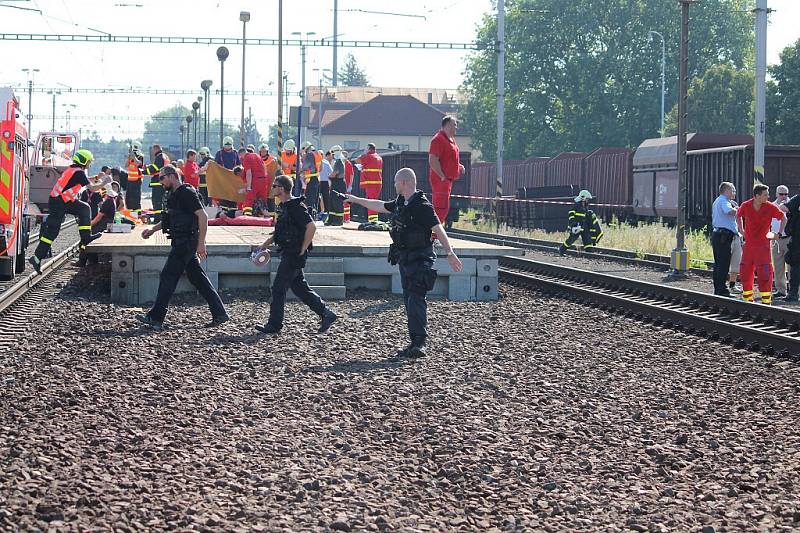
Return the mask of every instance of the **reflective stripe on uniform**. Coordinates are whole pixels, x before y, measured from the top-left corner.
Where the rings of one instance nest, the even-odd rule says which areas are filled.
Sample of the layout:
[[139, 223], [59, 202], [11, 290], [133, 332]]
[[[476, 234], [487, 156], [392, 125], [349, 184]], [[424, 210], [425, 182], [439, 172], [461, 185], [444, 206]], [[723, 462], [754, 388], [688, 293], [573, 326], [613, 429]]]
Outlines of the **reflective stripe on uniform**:
[[91, 225], [87, 226], [78, 226], [78, 230], [90, 230], [92, 229]]
[[40, 236], [40, 242], [42, 242], [46, 244], [52, 244], [53, 242], [54, 241], [47, 238], [46, 237]]

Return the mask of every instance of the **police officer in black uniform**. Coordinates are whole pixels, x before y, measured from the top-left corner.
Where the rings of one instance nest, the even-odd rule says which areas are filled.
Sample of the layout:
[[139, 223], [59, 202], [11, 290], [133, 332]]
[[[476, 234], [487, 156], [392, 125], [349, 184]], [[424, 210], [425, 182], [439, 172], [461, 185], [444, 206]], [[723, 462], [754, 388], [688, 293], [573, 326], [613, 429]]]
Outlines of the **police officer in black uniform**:
[[182, 274], [186, 272], [188, 278], [208, 303], [213, 319], [206, 327], [216, 326], [230, 320], [219, 295], [200, 265], [200, 259], [206, 256], [206, 239], [208, 218], [202, 205], [199, 193], [190, 185], [182, 183], [176, 168], [167, 164], [159, 173], [161, 188], [168, 196], [166, 202], [164, 215], [161, 222], [143, 231], [142, 236], [145, 240], [159, 230], [163, 230], [171, 241], [171, 249], [165, 265], [161, 273], [159, 286], [155, 303], [147, 314], [137, 316], [138, 319], [156, 330], [161, 330], [167, 311], [167, 307]]
[[392, 244], [390, 248], [389, 259], [391, 264], [399, 264], [410, 339], [410, 344], [396, 354], [401, 357], [421, 357], [426, 355], [427, 323], [427, 310], [426, 293], [433, 288], [437, 273], [433, 268], [436, 255], [433, 250], [431, 237], [432, 231], [441, 244], [450, 266], [454, 272], [460, 272], [463, 265], [452, 249], [445, 231], [437, 217], [431, 204], [422, 191], [416, 190], [416, 175], [411, 168], [402, 168], [395, 174], [394, 183], [398, 195], [396, 199], [390, 202], [360, 198], [350, 194], [346, 195], [347, 200], [379, 213], [392, 213], [390, 221]]
[[260, 246], [259, 250], [264, 250], [272, 244], [276, 244], [281, 254], [281, 260], [271, 289], [272, 295], [269, 317], [266, 324], [255, 326], [258, 331], [270, 334], [279, 333], [283, 325], [285, 305], [287, 291], [291, 288], [296, 296], [321, 318], [319, 333], [327, 331], [337, 318], [336, 314], [330, 310], [320, 296], [309, 287], [303, 272], [316, 228], [302, 197], [293, 197], [291, 193], [294, 185], [293, 181], [289, 176], [279, 175], [273, 182], [272, 186], [275, 198], [280, 200], [277, 210], [277, 220], [274, 233]]

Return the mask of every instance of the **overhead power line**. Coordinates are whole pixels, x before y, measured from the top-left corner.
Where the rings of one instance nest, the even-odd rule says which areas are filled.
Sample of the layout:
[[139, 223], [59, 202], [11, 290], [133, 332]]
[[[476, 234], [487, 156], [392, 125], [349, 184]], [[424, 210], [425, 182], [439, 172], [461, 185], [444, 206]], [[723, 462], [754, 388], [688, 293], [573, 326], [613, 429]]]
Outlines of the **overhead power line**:
[[[173, 44], [242, 45], [242, 38], [229, 37], [191, 37], [169, 36], [135, 36], [113, 35], [43, 34], [17, 33], [0, 33], [0, 40], [17, 41], [41, 41], [146, 44]], [[359, 40], [337, 40], [337, 47], [344, 48], [377, 48], [400, 49], [453, 50], [479, 50], [485, 48], [482, 44], [475, 42], [466, 43], [452, 42], [423, 42], [401, 41]], [[283, 39], [283, 46], [306, 46], [331, 47], [335, 44], [332, 39]], [[246, 38], [246, 44], [253, 46], [278, 46], [278, 39], [257, 38]]]
[[[32, 90], [35, 93], [43, 93], [59, 91], [63, 94], [68, 94], [72, 93], [77, 94], [139, 94], [172, 95], [198, 95], [202, 94], [202, 90], [192, 89], [161, 89], [136, 87], [126, 88], [71, 88], [59, 87], [55, 88], [39, 87], [34, 86]], [[246, 96], [275, 96], [277, 92], [266, 90], [248, 90], [244, 92]], [[242, 95], [241, 90], [237, 90], [225, 89], [225, 95]], [[29, 87], [16, 86], [11, 89], [20, 92], [30, 91]], [[216, 96], [220, 95], [219, 89], [209, 91]], [[288, 92], [292, 96], [300, 96], [300, 92]]]
[[[54, 119], [61, 120], [81, 120], [104, 121], [172, 121], [185, 119], [186, 115], [178, 116], [163, 116], [141, 115], [68, 115], [64, 114], [62, 115], [56, 115]], [[54, 117], [50, 114], [34, 114], [33, 119], [51, 119]], [[275, 121], [275, 118], [261, 117], [254, 116], [251, 121]]]

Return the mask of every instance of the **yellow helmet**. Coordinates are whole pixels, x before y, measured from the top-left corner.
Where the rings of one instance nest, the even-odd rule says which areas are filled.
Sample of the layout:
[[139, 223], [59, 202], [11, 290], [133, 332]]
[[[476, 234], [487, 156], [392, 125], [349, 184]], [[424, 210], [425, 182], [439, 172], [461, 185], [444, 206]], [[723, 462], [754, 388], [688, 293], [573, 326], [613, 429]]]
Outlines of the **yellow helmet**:
[[72, 159], [73, 163], [77, 164], [81, 166], [85, 167], [94, 160], [92, 152], [86, 149], [80, 149], [73, 155]]

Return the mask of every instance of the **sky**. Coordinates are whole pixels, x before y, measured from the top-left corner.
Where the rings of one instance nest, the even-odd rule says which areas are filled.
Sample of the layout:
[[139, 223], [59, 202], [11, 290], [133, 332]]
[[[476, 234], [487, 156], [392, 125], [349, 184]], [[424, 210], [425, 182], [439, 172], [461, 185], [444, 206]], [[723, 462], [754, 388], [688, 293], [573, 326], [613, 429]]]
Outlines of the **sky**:
[[[103, 139], [140, 137], [147, 116], [178, 103], [188, 107], [201, 94], [200, 81], [211, 78], [218, 89], [220, 74], [215, 52], [218, 45], [33, 42], [1, 40], [4, 60], [0, 65], [0, 85], [27, 86], [28, 76], [22, 69], [39, 69], [33, 79], [36, 86], [73, 88], [140, 87], [163, 89], [197, 89], [196, 95], [91, 95], [61, 94], [56, 99], [56, 128], [66, 128], [66, 111], [70, 109], [72, 130], [97, 131]], [[0, 0], [14, 5], [41, 10], [42, 14], [0, 7], [0, 27], [4, 33], [37, 33], [223, 37], [241, 37], [242, 27], [238, 13], [244, 9], [252, 14], [247, 26], [247, 38], [278, 38], [277, 1], [185, 0], [164, 1], [144, 0], [89, 1], [79, 0]], [[494, 8], [491, 0], [406, 0], [402, 2], [376, 2], [372, 0], [338, 0], [340, 39], [365, 40], [468, 43], [474, 39], [477, 24]], [[466, 52], [439, 50], [401, 50], [370, 48], [339, 48], [339, 67], [352, 52], [374, 86], [455, 88], [460, 86]], [[329, 0], [306, 0], [302, 2], [284, 1], [284, 38], [297, 38], [292, 32], [316, 32], [314, 39], [333, 36], [333, 2]], [[768, 62], [776, 63], [780, 50], [800, 38], [800, 0], [769, 0], [769, 7], [776, 11], [771, 17], [768, 44]], [[274, 90], [277, 76], [277, 47], [248, 45], [246, 53], [246, 89]], [[257, 96], [246, 101], [261, 132], [277, 120], [277, 97]], [[332, 47], [307, 47], [306, 85], [317, 85], [319, 74], [312, 69], [332, 67]], [[33, 133], [51, 127], [52, 97], [46, 94], [33, 93]], [[232, 45], [225, 66], [225, 90], [241, 90], [242, 47]], [[301, 71], [300, 47], [284, 47], [283, 61], [292, 92], [300, 91]], [[241, 108], [241, 97], [228, 95], [225, 99], [226, 122], [238, 125]], [[212, 97], [212, 119], [219, 116], [219, 97]], [[20, 95], [24, 113], [28, 110], [27, 92]], [[299, 96], [290, 97], [291, 106], [299, 104]], [[364, 11], [379, 11], [392, 14], [368, 13]]]

